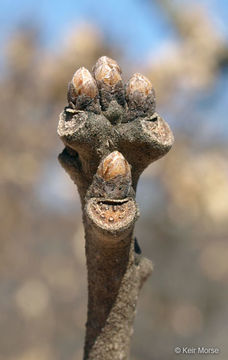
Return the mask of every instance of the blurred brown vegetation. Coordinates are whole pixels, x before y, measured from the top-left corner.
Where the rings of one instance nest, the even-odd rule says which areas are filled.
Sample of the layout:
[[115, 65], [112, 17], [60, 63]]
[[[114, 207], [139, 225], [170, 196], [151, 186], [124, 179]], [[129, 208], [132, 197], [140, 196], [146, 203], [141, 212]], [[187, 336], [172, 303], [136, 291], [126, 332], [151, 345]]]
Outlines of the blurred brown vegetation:
[[[1, 91], [0, 154], [1, 239], [0, 248], [0, 360], [81, 360], [87, 297], [83, 232], [77, 191], [57, 162], [57, 154], [63, 149], [56, 134], [57, 117], [66, 102], [67, 85], [76, 69], [82, 65], [90, 69], [100, 55], [109, 55], [124, 64], [119, 51], [110, 44], [105, 43], [99, 30], [86, 23], [76, 30], [73, 30], [59, 50], [52, 54], [43, 48], [39, 39], [39, 31], [31, 27], [17, 30], [6, 46], [4, 72], [0, 82]], [[162, 160], [148, 168], [142, 178], [138, 191], [138, 199], [141, 209], [141, 215], [136, 231], [144, 254], [153, 260], [156, 269], [141, 293], [132, 346], [132, 359], [176, 359], [173, 349], [177, 346], [194, 346], [201, 345], [216, 346], [221, 349], [220, 360], [226, 360], [228, 355], [226, 340], [228, 301], [227, 281], [228, 277], [228, 200], [228, 178], [227, 149], [222, 141], [214, 139], [213, 144], [204, 136], [208, 124], [197, 119], [198, 115], [191, 102], [192, 93], [201, 93], [214, 86], [225, 57], [227, 46], [203, 8], [185, 10], [170, 9], [164, 0], [165, 9], [170, 16], [179, 35], [179, 40], [164, 47], [164, 51], [153, 59], [147, 59], [142, 70], [151, 79], [157, 91], [158, 108], [173, 128], [176, 140], [173, 150]], [[127, 72], [134, 68], [134, 64], [128, 64]]]

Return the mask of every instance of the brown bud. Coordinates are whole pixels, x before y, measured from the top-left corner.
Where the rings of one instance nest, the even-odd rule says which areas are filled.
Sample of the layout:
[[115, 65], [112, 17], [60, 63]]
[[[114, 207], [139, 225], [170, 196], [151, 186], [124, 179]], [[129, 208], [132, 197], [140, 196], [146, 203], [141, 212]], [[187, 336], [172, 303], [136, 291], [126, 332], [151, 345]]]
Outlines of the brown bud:
[[98, 81], [102, 81], [106, 84], [110, 86], [114, 86], [116, 84], [120, 81], [122, 81], [121, 74], [121, 70], [119, 66], [116, 61], [112, 59], [105, 56], [101, 56], [103, 57], [99, 58], [96, 64], [93, 69], [95, 78]]
[[126, 85], [126, 97], [128, 105], [129, 111], [128, 117], [130, 121], [136, 117], [140, 117], [150, 116], [154, 114], [156, 106], [155, 93], [152, 85], [150, 81], [146, 77], [139, 73], [135, 73], [131, 78]]
[[131, 171], [130, 166], [124, 157], [120, 152], [116, 151], [115, 151], [111, 153], [101, 162], [96, 173], [106, 181], [108, 181], [120, 175], [126, 177], [131, 177]]
[[91, 98], [94, 98], [98, 93], [98, 91], [96, 83], [94, 79], [91, 74], [86, 68], [82, 67], [77, 70], [74, 75], [72, 79], [71, 83], [73, 86], [74, 92], [76, 97], [80, 95], [85, 95]]
[[137, 91], [143, 94], [145, 97], [149, 95], [153, 90], [152, 84], [151, 83], [146, 77], [139, 73], [135, 73], [131, 78], [128, 83], [126, 87], [126, 95], [128, 96], [136, 91]]
[[120, 67], [116, 61], [106, 56], [103, 56], [99, 58], [96, 63], [93, 70], [95, 71], [96, 69], [97, 68], [101, 66], [101, 65], [103, 66], [105, 64], [111, 68], [114, 69], [116, 69], [121, 75], [122, 71]]

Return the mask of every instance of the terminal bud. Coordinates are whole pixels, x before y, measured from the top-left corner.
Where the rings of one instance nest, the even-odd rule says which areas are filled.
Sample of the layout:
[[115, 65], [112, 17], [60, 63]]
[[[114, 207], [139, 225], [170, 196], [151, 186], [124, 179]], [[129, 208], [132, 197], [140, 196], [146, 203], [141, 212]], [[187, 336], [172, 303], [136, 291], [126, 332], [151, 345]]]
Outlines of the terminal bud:
[[93, 70], [95, 79], [99, 82], [102, 82], [109, 86], [113, 87], [114, 86], [120, 81], [122, 81], [121, 74], [121, 70], [119, 66], [116, 61], [106, 56], [101, 56], [103, 57], [99, 58]]
[[96, 63], [93, 70], [94, 71], [100, 66], [105, 64], [111, 68], [114, 69], [116, 69], [121, 75], [122, 71], [120, 67], [116, 61], [106, 56], [103, 56], [99, 58]]

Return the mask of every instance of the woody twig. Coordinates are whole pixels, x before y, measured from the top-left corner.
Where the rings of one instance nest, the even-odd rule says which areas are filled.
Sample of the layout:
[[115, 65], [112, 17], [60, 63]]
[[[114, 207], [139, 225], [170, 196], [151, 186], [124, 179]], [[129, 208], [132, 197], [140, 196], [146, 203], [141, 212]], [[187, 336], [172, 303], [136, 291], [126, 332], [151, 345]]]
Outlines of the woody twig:
[[88, 314], [84, 352], [84, 359], [97, 360], [128, 359], [130, 342], [139, 290], [152, 271], [152, 262], [138, 254], [138, 246], [133, 237], [134, 224], [140, 214], [135, 199], [136, 188], [140, 174], [150, 163], [165, 155], [172, 148], [173, 136], [168, 124], [155, 112], [155, 94], [151, 82], [141, 74], [134, 74], [127, 84], [123, 85], [120, 66], [113, 60], [104, 56], [97, 61], [92, 74], [84, 67], [77, 70], [68, 87], [68, 105], [60, 115], [58, 133], [65, 146], [59, 157], [60, 162], [77, 186], [81, 200], [85, 232], [88, 279]]

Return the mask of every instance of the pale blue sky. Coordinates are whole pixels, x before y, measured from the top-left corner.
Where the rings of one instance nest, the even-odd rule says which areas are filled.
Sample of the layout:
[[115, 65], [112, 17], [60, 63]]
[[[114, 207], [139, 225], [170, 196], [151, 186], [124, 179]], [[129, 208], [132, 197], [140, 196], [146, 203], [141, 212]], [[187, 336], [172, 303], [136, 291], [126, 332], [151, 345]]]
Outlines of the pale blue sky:
[[[161, 42], [175, 35], [171, 25], [165, 15], [159, 8], [155, 1], [150, 0], [67, 0], [63, 1], [53, 0], [1, 0], [0, 19], [1, 28], [0, 35], [0, 44], [3, 45], [6, 38], [10, 36], [18, 23], [29, 20], [36, 24], [41, 24], [43, 40], [46, 45], [55, 48], [64, 37], [71, 26], [87, 20], [97, 24], [107, 39], [119, 45], [124, 51], [126, 57], [132, 58], [137, 61], [151, 53], [153, 49], [157, 48]], [[227, 21], [228, 15], [228, 1], [224, 0], [199, 0], [198, 3], [206, 4], [216, 24], [220, 29], [228, 37]]]

